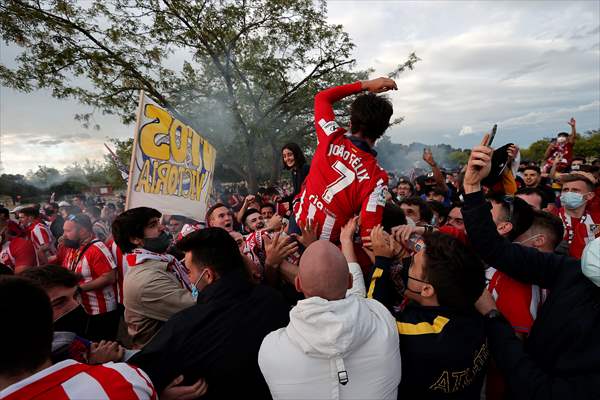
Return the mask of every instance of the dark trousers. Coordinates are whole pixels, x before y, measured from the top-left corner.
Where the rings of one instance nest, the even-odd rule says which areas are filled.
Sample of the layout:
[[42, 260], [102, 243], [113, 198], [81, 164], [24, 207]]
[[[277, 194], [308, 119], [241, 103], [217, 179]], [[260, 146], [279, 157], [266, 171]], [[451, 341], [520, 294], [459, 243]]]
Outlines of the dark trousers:
[[117, 332], [121, 314], [119, 310], [116, 310], [96, 315], [90, 315], [89, 318], [88, 327], [85, 338], [91, 341], [98, 342], [101, 340], [108, 340], [112, 341], [116, 340]]

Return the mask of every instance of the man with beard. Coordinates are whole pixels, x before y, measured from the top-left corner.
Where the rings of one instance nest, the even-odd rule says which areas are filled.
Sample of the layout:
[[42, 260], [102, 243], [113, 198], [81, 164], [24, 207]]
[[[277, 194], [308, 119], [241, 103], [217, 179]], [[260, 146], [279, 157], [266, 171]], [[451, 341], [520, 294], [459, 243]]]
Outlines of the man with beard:
[[109, 250], [104, 243], [94, 236], [91, 220], [85, 214], [77, 214], [68, 217], [64, 225], [63, 245], [66, 251], [58, 259], [62, 266], [81, 276], [79, 287], [83, 307], [90, 316], [86, 337], [92, 340], [113, 340], [116, 336], [120, 316], [117, 307], [117, 284], [116, 265]]
[[195, 300], [192, 294], [192, 286], [188, 277], [188, 270], [174, 257], [166, 252], [171, 242], [171, 238], [160, 223], [161, 213], [156, 209], [145, 207], [138, 207], [126, 211], [118, 216], [112, 225], [114, 241], [125, 256], [129, 268], [123, 283], [123, 303], [125, 307], [125, 319], [134, 348], [142, 348], [161, 328], [166, 321], [176, 313], [193, 305]]
[[259, 210], [255, 209], [249, 209], [243, 214], [242, 222], [247, 233], [252, 233], [260, 230], [264, 228], [265, 224], [264, 219]]

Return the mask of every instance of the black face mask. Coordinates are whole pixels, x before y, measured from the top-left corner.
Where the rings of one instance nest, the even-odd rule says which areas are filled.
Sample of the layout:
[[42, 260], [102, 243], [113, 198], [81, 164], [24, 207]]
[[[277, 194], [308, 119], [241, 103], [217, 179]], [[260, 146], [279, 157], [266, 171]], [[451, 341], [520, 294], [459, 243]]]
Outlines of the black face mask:
[[76, 249], [80, 247], [80, 240], [73, 240], [65, 238], [63, 240], [63, 245], [68, 248], [72, 248]]
[[72, 332], [78, 335], [78, 336], [85, 337], [88, 324], [89, 316], [85, 311], [82, 305], [78, 305], [78, 306], [69, 312], [58, 318], [54, 323], [54, 331]]
[[158, 237], [154, 238], [144, 238], [144, 243], [143, 248], [147, 250], [152, 252], [161, 254], [166, 252], [171, 243], [172, 237], [166, 231], [162, 231]]
[[409, 291], [416, 294], [420, 294], [420, 291], [416, 291], [411, 289], [408, 287], [409, 275], [409, 270], [412, 259], [413, 258], [407, 258], [403, 259], [403, 267], [401, 272], [401, 276], [404, 287], [404, 291], [403, 291], [402, 295], [404, 295], [406, 291]]

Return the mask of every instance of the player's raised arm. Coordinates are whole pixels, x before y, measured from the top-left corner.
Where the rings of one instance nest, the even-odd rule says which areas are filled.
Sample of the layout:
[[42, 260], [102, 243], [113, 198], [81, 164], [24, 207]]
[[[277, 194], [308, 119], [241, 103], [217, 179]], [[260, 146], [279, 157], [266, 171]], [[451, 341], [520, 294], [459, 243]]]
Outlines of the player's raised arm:
[[373, 93], [381, 93], [390, 90], [397, 90], [396, 84], [392, 79], [386, 78], [377, 78], [377, 79], [361, 81], [350, 84], [329, 88], [318, 93], [315, 97], [315, 123], [318, 141], [320, 143], [335, 133], [342, 133], [346, 131], [336, 123], [333, 107], [334, 103], [350, 95], [358, 93], [364, 90], [367, 90]]

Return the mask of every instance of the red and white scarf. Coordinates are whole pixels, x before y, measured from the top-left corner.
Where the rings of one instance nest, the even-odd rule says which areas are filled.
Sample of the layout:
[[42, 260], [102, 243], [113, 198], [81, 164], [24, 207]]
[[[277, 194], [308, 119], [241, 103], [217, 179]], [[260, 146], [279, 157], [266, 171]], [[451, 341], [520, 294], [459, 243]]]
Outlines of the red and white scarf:
[[[584, 239], [586, 244], [590, 240], [594, 240], [595, 234], [596, 226], [590, 214], [586, 212], [579, 218], [579, 223], [585, 225], [587, 234], [587, 237]], [[575, 234], [574, 229], [572, 225], [572, 217], [568, 215], [564, 209], [559, 211], [559, 215], [562, 221], [565, 228], [565, 234], [567, 238], [569, 244], [571, 244], [574, 238]]]
[[142, 248], [135, 248], [132, 252], [127, 254], [126, 257], [129, 267], [131, 268], [141, 264], [148, 260], [152, 260], [161, 261], [167, 263], [167, 270], [174, 273], [180, 282], [182, 286], [191, 291], [192, 289], [191, 283], [189, 279], [189, 270], [178, 260], [173, 256], [169, 254], [160, 254], [152, 252]]

